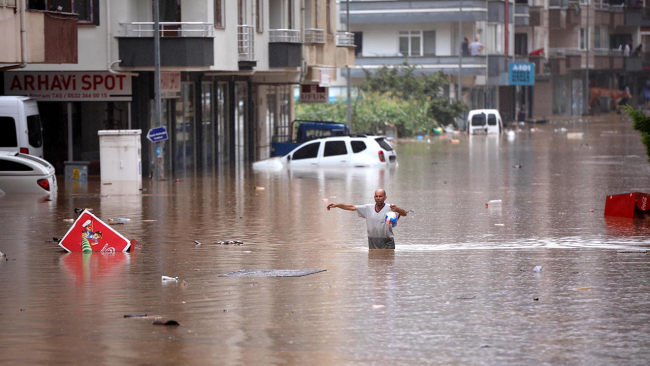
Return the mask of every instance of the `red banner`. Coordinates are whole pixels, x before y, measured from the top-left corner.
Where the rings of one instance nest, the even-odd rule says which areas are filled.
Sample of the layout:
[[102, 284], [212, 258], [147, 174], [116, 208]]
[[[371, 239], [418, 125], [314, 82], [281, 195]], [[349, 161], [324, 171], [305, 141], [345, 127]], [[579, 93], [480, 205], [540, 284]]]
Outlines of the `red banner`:
[[130, 241], [114, 230], [88, 211], [84, 210], [60, 242], [59, 245], [68, 252], [104, 252], [108, 253], [121, 252], [127, 252], [131, 244]]

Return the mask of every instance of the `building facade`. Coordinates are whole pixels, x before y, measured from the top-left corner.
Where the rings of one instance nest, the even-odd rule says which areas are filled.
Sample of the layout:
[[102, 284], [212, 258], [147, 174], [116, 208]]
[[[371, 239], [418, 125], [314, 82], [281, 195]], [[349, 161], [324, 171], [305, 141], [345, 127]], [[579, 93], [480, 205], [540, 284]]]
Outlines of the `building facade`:
[[[296, 84], [318, 84], [323, 75], [336, 75], [335, 69], [354, 64], [354, 53], [351, 45], [339, 45], [335, 0], [159, 0], [159, 20], [162, 112], [160, 120], [155, 120], [154, 43], [154, 3], [150, 0], [89, 0], [81, 1], [25, 0], [27, 17], [41, 14], [46, 19], [72, 17], [77, 59], [70, 63], [36, 64], [28, 60], [27, 64], [0, 73], [3, 87], [1, 95], [31, 95], [39, 97], [39, 107], [45, 127], [45, 156], [61, 170], [65, 161], [91, 161], [91, 171], [99, 160], [99, 142], [96, 131], [107, 129], [139, 129], [143, 131], [142, 142], [143, 174], [164, 179], [190, 177], [217, 172], [221, 166], [231, 166], [269, 157], [272, 134], [292, 122], [294, 108], [293, 89]], [[146, 139], [147, 130], [165, 125], [169, 140], [153, 143]], [[35, 44], [32, 48], [39, 49], [42, 45]]]

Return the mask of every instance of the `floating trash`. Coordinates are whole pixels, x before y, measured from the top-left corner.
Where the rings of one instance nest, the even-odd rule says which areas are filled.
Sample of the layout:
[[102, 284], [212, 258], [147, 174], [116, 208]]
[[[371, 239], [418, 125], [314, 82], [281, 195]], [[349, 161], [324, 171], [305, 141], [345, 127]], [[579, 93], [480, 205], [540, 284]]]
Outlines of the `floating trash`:
[[180, 324], [180, 323], [174, 320], [170, 320], [158, 319], [153, 322], [153, 325], [157, 325], [174, 326], [179, 326]]
[[541, 272], [543, 269], [543, 267], [538, 265], [539, 266], [535, 266], [533, 270], [535, 272]]
[[196, 240], [194, 240], [195, 244], [198, 246], [202, 245], [202, 243]]
[[166, 276], [162, 275], [164, 276], [161, 276], [161, 280], [164, 282], [169, 281], [173, 281], [177, 282], [179, 278], [178, 277], [174, 277]]
[[317, 270], [241, 270], [228, 273], [220, 275], [219, 277], [299, 277], [322, 272], [327, 271], [324, 269], [319, 269]]
[[241, 241], [235, 240], [230, 240], [226, 241], [216, 241], [215, 244], [222, 245], [240, 245], [245, 244]]
[[147, 314], [127, 314], [123, 316], [125, 317], [123, 318], [130, 318], [143, 317], [147, 317]]

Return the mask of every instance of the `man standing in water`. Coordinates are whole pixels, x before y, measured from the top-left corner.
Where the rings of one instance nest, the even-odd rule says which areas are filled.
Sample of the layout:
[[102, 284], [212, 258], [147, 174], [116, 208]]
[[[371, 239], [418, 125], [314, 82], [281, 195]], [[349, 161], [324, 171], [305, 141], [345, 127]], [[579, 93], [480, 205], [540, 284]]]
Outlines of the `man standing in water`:
[[326, 207], [328, 211], [332, 208], [338, 208], [350, 211], [357, 211], [358, 216], [366, 219], [367, 227], [369, 249], [395, 249], [395, 243], [392, 230], [392, 225], [386, 224], [386, 214], [391, 211], [398, 213], [398, 218], [401, 216], [407, 216], [407, 212], [393, 204], [384, 204], [387, 197], [385, 190], [379, 189], [374, 192], [375, 205], [371, 204], [355, 206], [351, 204], [331, 203]]

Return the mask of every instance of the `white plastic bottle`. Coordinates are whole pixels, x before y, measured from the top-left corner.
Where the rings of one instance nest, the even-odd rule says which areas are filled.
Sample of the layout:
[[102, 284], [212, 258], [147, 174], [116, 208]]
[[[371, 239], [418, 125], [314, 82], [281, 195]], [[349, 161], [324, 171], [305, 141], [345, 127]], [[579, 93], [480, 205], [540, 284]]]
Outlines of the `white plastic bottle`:
[[163, 281], [178, 281], [178, 277], [172, 277], [166, 276], [162, 276], [161, 279]]

